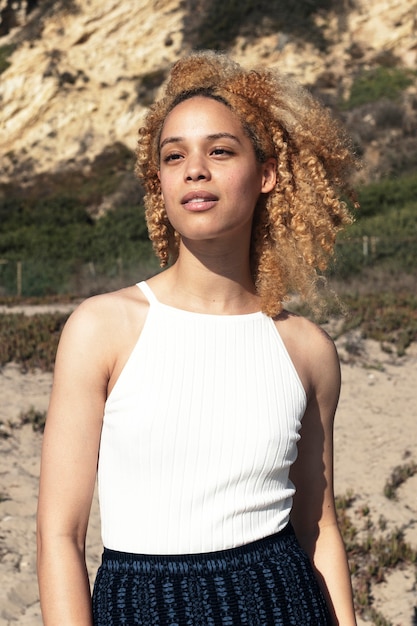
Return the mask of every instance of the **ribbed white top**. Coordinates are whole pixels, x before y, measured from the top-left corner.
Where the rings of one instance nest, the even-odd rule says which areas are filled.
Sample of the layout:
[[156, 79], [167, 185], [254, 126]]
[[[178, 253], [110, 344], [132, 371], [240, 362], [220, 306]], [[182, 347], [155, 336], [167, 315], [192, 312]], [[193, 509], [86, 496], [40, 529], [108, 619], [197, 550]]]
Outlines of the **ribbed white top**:
[[181, 310], [158, 302], [147, 284], [143, 282], [138, 285], [149, 300], [150, 307], [142, 333], [106, 403], [101, 440], [98, 473], [103, 544], [108, 548], [127, 552], [161, 554], [182, 554], [214, 551], [242, 545], [281, 530], [288, 522], [294, 488], [288, 477], [290, 466], [296, 458], [296, 444], [306, 403], [305, 391], [273, 321], [261, 312], [231, 316], [200, 314]]

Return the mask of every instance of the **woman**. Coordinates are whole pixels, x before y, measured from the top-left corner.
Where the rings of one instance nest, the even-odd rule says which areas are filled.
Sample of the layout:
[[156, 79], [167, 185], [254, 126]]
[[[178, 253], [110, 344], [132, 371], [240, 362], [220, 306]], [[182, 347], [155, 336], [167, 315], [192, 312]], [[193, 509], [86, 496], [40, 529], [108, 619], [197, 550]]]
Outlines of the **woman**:
[[[347, 176], [355, 162], [341, 128], [311, 96], [288, 79], [268, 70], [246, 71], [225, 56], [206, 51], [181, 60], [173, 67], [164, 97], [151, 108], [141, 131], [136, 165], [146, 188], [146, 214], [150, 236], [164, 271], [140, 284], [85, 301], [69, 319], [60, 342], [43, 446], [38, 518], [40, 591], [44, 625], [236, 625], [355, 625], [347, 560], [335, 516], [332, 470], [332, 426], [340, 388], [340, 372], [335, 347], [327, 335], [310, 321], [284, 311], [283, 302], [296, 292], [313, 300], [317, 269], [324, 269], [338, 230], [351, 219], [340, 194], [348, 191]], [[85, 563], [84, 544], [97, 467], [104, 552], [91, 601]]]

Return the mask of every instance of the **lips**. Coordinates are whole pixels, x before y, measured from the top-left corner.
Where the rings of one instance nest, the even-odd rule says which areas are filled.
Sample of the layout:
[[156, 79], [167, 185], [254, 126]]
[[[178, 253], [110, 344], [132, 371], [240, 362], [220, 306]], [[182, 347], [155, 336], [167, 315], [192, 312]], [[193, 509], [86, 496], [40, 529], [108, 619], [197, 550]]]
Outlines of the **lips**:
[[210, 208], [217, 202], [218, 198], [217, 196], [209, 192], [201, 190], [189, 192], [181, 199], [181, 203], [186, 209], [194, 211], [208, 210]]

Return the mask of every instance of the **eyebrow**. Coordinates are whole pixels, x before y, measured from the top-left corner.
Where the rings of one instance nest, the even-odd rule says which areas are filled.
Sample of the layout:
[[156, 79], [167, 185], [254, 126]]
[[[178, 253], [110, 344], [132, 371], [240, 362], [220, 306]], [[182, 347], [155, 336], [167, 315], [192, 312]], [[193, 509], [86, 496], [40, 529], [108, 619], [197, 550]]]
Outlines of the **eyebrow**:
[[[210, 141], [226, 138], [230, 139], [240, 144], [241, 143], [238, 137], [230, 133], [226, 132], [217, 133], [208, 135], [206, 139]], [[161, 150], [165, 145], [173, 143], [178, 143], [184, 141], [184, 137], [176, 136], [168, 137], [163, 140], [160, 145], [159, 149]]]

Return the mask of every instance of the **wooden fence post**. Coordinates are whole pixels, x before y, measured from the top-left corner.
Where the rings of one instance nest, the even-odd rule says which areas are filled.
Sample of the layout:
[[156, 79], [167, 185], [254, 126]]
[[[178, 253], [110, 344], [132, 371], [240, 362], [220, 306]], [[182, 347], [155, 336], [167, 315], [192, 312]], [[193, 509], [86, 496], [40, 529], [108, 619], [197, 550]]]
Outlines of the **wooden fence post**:
[[22, 296], [22, 261], [17, 261], [17, 275], [16, 279], [17, 283], [17, 294], [19, 297]]
[[368, 236], [364, 236], [362, 237], [363, 255], [366, 261], [367, 260], [369, 251], [369, 240]]

